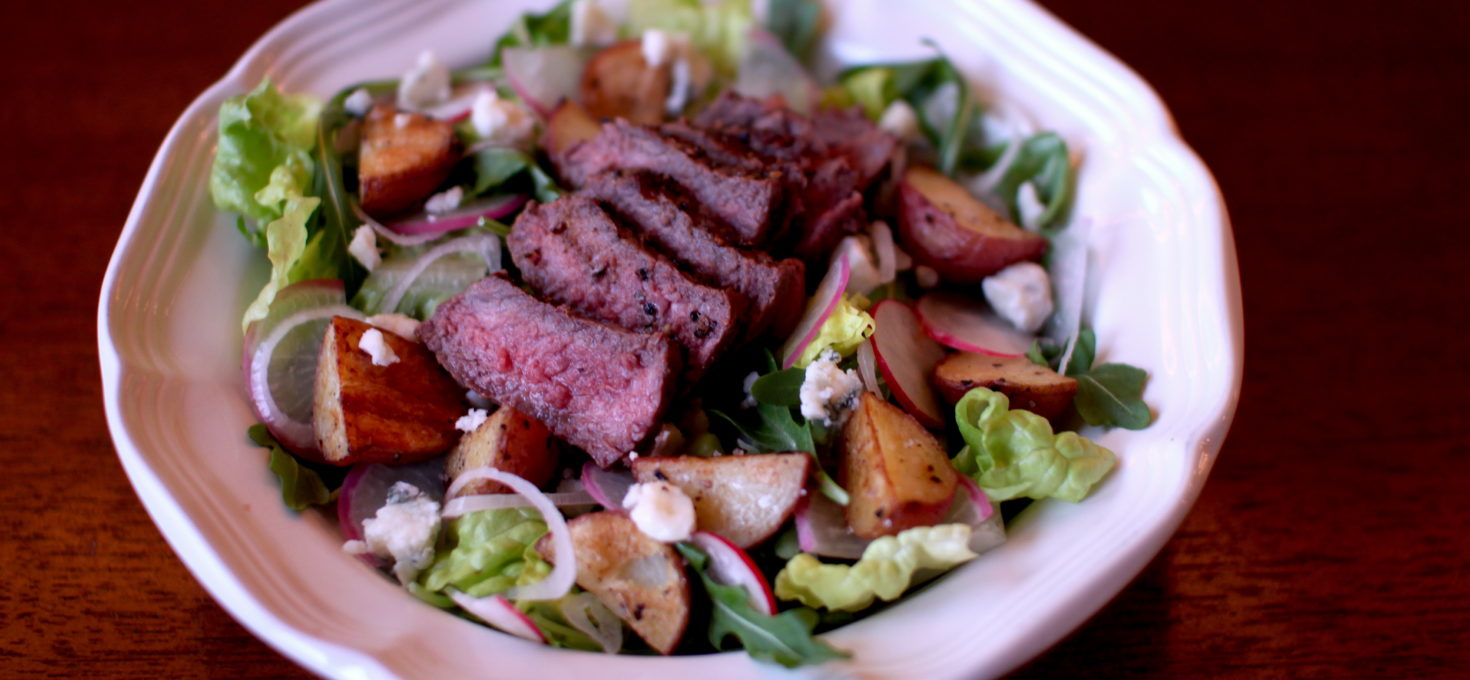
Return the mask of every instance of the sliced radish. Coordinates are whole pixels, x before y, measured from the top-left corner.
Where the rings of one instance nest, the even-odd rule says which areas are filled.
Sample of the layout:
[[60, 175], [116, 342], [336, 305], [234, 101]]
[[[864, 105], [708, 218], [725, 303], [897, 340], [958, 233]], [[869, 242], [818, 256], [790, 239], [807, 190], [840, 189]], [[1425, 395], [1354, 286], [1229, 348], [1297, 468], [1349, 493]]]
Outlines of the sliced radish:
[[605, 605], [592, 594], [587, 592], [580, 592], [564, 598], [560, 608], [569, 625], [596, 641], [602, 648], [605, 653], [616, 654], [621, 650], [623, 642], [623, 625], [621, 620]]
[[808, 304], [805, 312], [793, 333], [781, 350], [783, 369], [791, 368], [810, 343], [816, 339], [822, 326], [835, 310], [842, 297], [851, 274], [851, 268], [847, 257], [840, 253], [835, 258]]
[[583, 487], [594, 499], [606, 509], [614, 511], [623, 511], [623, 501], [635, 481], [630, 472], [619, 472], [603, 469], [591, 462], [584, 464], [581, 478]]
[[527, 48], [507, 48], [501, 51], [501, 57], [508, 81], [517, 94], [543, 118], [549, 117], [551, 113], [562, 100], [575, 99], [579, 91], [582, 75], [589, 57], [586, 50], [568, 46], [544, 46]]
[[797, 506], [795, 513], [795, 523], [800, 547], [803, 551], [814, 555], [844, 559], [859, 559], [871, 540], [858, 537], [851, 532], [845, 516], [844, 508], [819, 493], [808, 493]]
[[342, 535], [349, 540], [361, 540], [364, 521], [375, 516], [378, 510], [386, 504], [389, 490], [398, 482], [406, 482], [412, 485], [437, 502], [442, 502], [445, 490], [443, 457], [406, 465], [368, 464], [354, 466], [345, 478], [338, 496], [338, 518]]
[[743, 587], [747, 591], [749, 602], [756, 611], [772, 616], [776, 614], [776, 604], [774, 595], [767, 580], [746, 552], [718, 534], [706, 531], [695, 531], [688, 540], [709, 556], [708, 573], [712, 580], [722, 585]]
[[465, 610], [497, 629], [523, 639], [542, 644], [546, 644], [546, 638], [537, 625], [503, 595], [497, 594], [481, 598], [476, 598], [451, 588], [446, 591], [452, 601]]
[[250, 352], [246, 375], [247, 387], [255, 413], [279, 442], [294, 453], [320, 461], [311, 412], [317, 360], [321, 342], [332, 317], [339, 316], [360, 320], [364, 317], [358, 310], [339, 303], [305, 307], [303, 297], [294, 299], [304, 306], [281, 317], [271, 314], [251, 337], [254, 347]]
[[[492, 493], [471, 495], [454, 498], [445, 504], [442, 513], [442, 517], [451, 518], [478, 511], [532, 506], [532, 501], [518, 494], [508, 493]], [[578, 484], [574, 490], [560, 491], [546, 494], [547, 499], [559, 508], [572, 508], [597, 505], [598, 501]]]
[[877, 376], [876, 360], [871, 337], [858, 346], [856, 354], [859, 375], [866, 389], [875, 394], [881, 394], [881, 390]]
[[1023, 355], [1034, 341], [1035, 337], [1017, 329], [996, 315], [981, 301], [952, 293], [939, 292], [926, 295], [917, 302], [916, 309], [925, 332], [936, 341], [955, 349], [997, 356], [1017, 357]]
[[926, 334], [920, 325], [918, 316], [908, 304], [890, 299], [881, 301], [872, 310], [876, 329], [871, 339], [880, 371], [893, 394], [907, 411], [927, 427], [938, 428], [944, 425], [944, 412], [929, 380], [935, 365], [946, 356], [943, 348]]
[[524, 496], [541, 515], [547, 526], [555, 559], [552, 571], [541, 581], [525, 586], [512, 587], [503, 594], [507, 597], [518, 600], [558, 600], [570, 591], [576, 576], [576, 556], [572, 539], [564, 517], [549, 498], [534, 485], [522, 477], [490, 467], [480, 467], [471, 469], [460, 474], [445, 493], [452, 498], [468, 484], [481, 480], [488, 480], [498, 482], [510, 488], [513, 493]]

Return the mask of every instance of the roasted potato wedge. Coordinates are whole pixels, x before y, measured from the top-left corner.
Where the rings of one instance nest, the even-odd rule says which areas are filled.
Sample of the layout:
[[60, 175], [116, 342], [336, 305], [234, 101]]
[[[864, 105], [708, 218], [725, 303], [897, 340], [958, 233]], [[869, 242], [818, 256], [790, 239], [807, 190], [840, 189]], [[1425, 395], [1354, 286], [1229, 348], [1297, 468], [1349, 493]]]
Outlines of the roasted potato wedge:
[[974, 387], [984, 387], [1006, 394], [1012, 407], [1027, 410], [1049, 419], [1060, 415], [1070, 404], [1077, 390], [1077, 380], [1059, 374], [1048, 367], [1038, 365], [1023, 357], [1002, 357], [966, 352], [959, 352], [948, 356], [935, 367], [932, 382], [943, 398], [952, 405]]
[[705, 458], [693, 456], [663, 457], [640, 457], [630, 464], [638, 482], [667, 481], [679, 488], [694, 502], [697, 528], [718, 534], [741, 548], [753, 546], [772, 536], [792, 514], [810, 473], [811, 455], [802, 452], [775, 454], [759, 454]]
[[313, 398], [313, 418], [318, 444], [326, 462], [338, 465], [374, 462], [408, 463], [442, 453], [454, 445], [460, 433], [455, 428], [455, 421], [465, 413], [464, 391], [442, 368], [435, 357], [426, 347], [386, 331], [378, 331], [398, 359], [386, 366], [375, 365], [370, 354], [359, 346], [365, 331], [379, 330], [361, 321], [334, 316], [323, 339], [319, 354]]
[[943, 518], [950, 507], [957, 485], [957, 476], [940, 441], [909, 414], [866, 390], [842, 431], [840, 480], [852, 498], [845, 515], [855, 535], [866, 538], [896, 534], [905, 529], [933, 524]]
[[[488, 466], [517, 475], [540, 487], [544, 487], [551, 481], [556, 469], [558, 453], [557, 441], [543, 423], [513, 408], [501, 407], [472, 432], [463, 435], [445, 459], [445, 473], [453, 480], [465, 471], [479, 467]], [[497, 482], [481, 480], [465, 486], [457, 495], [470, 495], [490, 493], [508, 493], [509, 489]]]
[[899, 235], [902, 246], [918, 263], [931, 267], [947, 280], [958, 283], [975, 283], [1015, 262], [1039, 258], [1045, 251], [1048, 242], [1043, 236], [1020, 228], [970, 194], [967, 189], [932, 168], [912, 165], [906, 172], [899, 190]]
[[[631, 519], [624, 514], [604, 511], [582, 515], [568, 522], [577, 559], [577, 584], [595, 596], [618, 616], [654, 650], [666, 655], [671, 653], [679, 643], [688, 624], [691, 603], [690, 590], [681, 559], [673, 548], [642, 533]], [[547, 535], [538, 542], [537, 549], [544, 558], [554, 563], [557, 558]]]
[[577, 144], [595, 137], [599, 134], [601, 127], [597, 120], [580, 104], [570, 101], [563, 101], [551, 114], [548, 119], [543, 143], [549, 155], [554, 159], [560, 157]]
[[377, 105], [369, 112], [363, 122], [358, 166], [359, 198], [362, 209], [375, 217], [386, 217], [403, 211], [426, 199], [443, 183], [460, 157], [460, 144], [451, 124], [416, 113], [400, 113], [393, 106]]
[[657, 124], [665, 119], [665, 108], [672, 82], [671, 64], [666, 62], [657, 67], [650, 66], [644, 58], [640, 39], [632, 39], [615, 44], [600, 51], [589, 61], [583, 73], [580, 90], [581, 99], [587, 110], [596, 119], [624, 118], [636, 124]]

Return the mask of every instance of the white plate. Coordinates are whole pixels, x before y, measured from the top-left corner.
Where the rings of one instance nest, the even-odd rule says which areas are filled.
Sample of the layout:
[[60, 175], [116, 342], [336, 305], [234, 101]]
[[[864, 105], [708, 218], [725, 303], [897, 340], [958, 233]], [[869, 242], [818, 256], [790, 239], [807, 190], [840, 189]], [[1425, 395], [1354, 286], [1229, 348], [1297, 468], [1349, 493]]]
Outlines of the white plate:
[[[147, 175], [108, 269], [99, 305], [99, 344], [107, 417], [122, 462], [141, 499], [175, 551], [215, 598], [254, 634], [314, 672], [337, 678], [442, 677], [570, 677], [760, 677], [786, 674], [738, 653], [682, 658], [611, 657], [543, 648], [477, 626], [421, 604], [341, 551], [335, 524], [312, 512], [298, 517], [284, 508], [260, 450], [248, 444], [243, 432], [253, 420], [239, 375], [239, 314], [254, 291], [240, 282], [264, 280], [260, 260], [207, 198], [206, 177], [213, 149], [215, 112], [224, 97], [251, 89], [266, 74], [287, 89], [327, 95], [351, 81], [398, 74], [427, 46], [452, 65], [470, 64], [486, 57], [491, 39], [529, 2], [355, 2], [332, 0], [305, 8], [263, 37], [224, 78], [195, 101], [171, 131]], [[1147, 86], [1121, 64], [1038, 8], [1019, 0], [893, 4], [872, 0], [841, 4], [829, 38], [834, 54], [851, 60], [921, 56], [920, 38], [931, 37], [994, 97], [1015, 104], [1084, 151], [1075, 215], [1093, 220], [1094, 246], [1087, 315], [1098, 334], [1102, 358], [1144, 366], [1152, 373], [1145, 397], [1158, 415], [1144, 432], [1109, 431], [1098, 438], [1121, 456], [1118, 470], [1084, 503], [1041, 502], [1015, 522], [1009, 542], [893, 608], [827, 635], [831, 643], [856, 652], [852, 661], [804, 671], [816, 677], [966, 677], [998, 675], [1035, 656], [1090, 616], [1132, 579], [1171, 534], [1197, 496], [1227, 430], [1238, 392], [1243, 342], [1235, 251], [1220, 195], [1206, 169], [1178, 137], [1164, 108]]]

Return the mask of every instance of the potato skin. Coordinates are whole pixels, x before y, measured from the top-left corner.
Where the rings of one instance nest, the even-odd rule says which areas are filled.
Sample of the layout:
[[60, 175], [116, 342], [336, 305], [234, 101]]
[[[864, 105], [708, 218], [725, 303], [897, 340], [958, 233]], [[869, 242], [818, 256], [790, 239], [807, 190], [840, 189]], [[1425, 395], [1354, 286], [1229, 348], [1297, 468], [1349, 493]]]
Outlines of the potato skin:
[[919, 263], [933, 268], [946, 280], [957, 283], [975, 283], [1015, 262], [1039, 258], [1046, 250], [1047, 240], [1038, 234], [1021, 229], [974, 197], [962, 186], [929, 167], [913, 166], [907, 170], [899, 189], [899, 238], [904, 249]]
[[[510, 407], [501, 407], [474, 431], [463, 435], [445, 459], [446, 474], [453, 480], [469, 469], [488, 466], [519, 476], [539, 487], [544, 487], [551, 481], [556, 469], [558, 454], [557, 441], [546, 426], [539, 421]], [[502, 484], [489, 480], [479, 480], [464, 487], [457, 495], [468, 495], [511, 492]]]
[[842, 429], [840, 481], [852, 498], [845, 515], [855, 535], [866, 538], [897, 534], [907, 528], [931, 525], [941, 520], [950, 509], [958, 478], [940, 441], [909, 414], [870, 392], [864, 392], [857, 407]]
[[650, 67], [643, 57], [641, 40], [633, 39], [617, 43], [602, 50], [592, 57], [584, 71], [581, 83], [581, 100], [590, 114], [597, 119], [624, 118], [636, 124], [652, 125], [661, 122], [665, 116], [665, 103], [671, 88], [671, 69], [668, 63], [655, 67]]
[[581, 142], [592, 139], [600, 133], [602, 127], [593, 116], [580, 104], [570, 101], [563, 101], [548, 117], [543, 143], [549, 155], [554, 159], [560, 157]]
[[358, 164], [359, 200], [363, 210], [374, 217], [383, 218], [404, 211], [427, 198], [444, 182], [460, 157], [460, 143], [449, 123], [413, 113], [399, 113], [393, 106], [377, 105], [364, 118]]
[[357, 347], [364, 332], [375, 328], [357, 320], [333, 317], [320, 349], [313, 399], [313, 420], [320, 449], [326, 462], [336, 465], [376, 462], [389, 463], [411, 463], [443, 452], [454, 445], [460, 434], [453, 425], [465, 413], [464, 391], [442, 368], [433, 354], [421, 345], [386, 331], [381, 331], [385, 341], [400, 360], [387, 366], [375, 366], [367, 353]]
[[949, 355], [935, 367], [932, 378], [933, 385], [947, 402], [954, 404], [974, 387], [984, 387], [1006, 394], [1012, 408], [1024, 409], [1049, 419], [1056, 418], [1069, 407], [1077, 389], [1077, 380], [1061, 375], [1047, 367], [1038, 365], [1023, 357], [1002, 357], [964, 352]]
[[[595, 596], [618, 616], [657, 652], [667, 655], [675, 650], [688, 624], [691, 601], [690, 589], [680, 557], [673, 548], [643, 534], [626, 514], [601, 511], [579, 516], [568, 522], [577, 560], [577, 584]], [[545, 558], [554, 563], [556, 559], [549, 535], [538, 541], [537, 550]]]

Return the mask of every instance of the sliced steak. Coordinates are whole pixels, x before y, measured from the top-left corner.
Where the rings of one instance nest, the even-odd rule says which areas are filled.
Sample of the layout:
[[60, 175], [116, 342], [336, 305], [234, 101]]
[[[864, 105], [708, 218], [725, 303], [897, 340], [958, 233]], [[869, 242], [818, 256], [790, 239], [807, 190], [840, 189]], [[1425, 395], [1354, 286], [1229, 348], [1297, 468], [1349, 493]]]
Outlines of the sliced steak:
[[671, 260], [646, 249], [635, 235], [621, 227], [591, 200], [578, 195], [567, 195], [549, 204], [531, 205], [518, 217], [506, 242], [523, 279], [546, 299], [565, 304], [580, 314], [630, 330], [670, 335], [687, 350], [686, 375], [692, 382], [741, 335], [740, 320], [747, 300], [738, 292], [705, 286], [680, 270]]
[[767, 253], [733, 247], [723, 236], [729, 229], [703, 210], [699, 203], [676, 186], [650, 173], [638, 171], [616, 171], [593, 176], [578, 193], [597, 202], [607, 211], [633, 227], [645, 240], [676, 261], [706, 284], [742, 293], [750, 301], [749, 322], [744, 336], [749, 340], [768, 331], [774, 337], [783, 338], [791, 332], [803, 309], [805, 265], [798, 259], [773, 260]]
[[578, 188], [593, 175], [615, 169], [647, 170], [664, 176], [681, 186], [733, 229], [740, 245], [751, 246], [763, 245], [773, 232], [781, 229], [785, 217], [783, 185], [773, 171], [744, 169], [720, 163], [709, 158], [698, 148], [663, 136], [654, 130], [616, 120], [605, 124], [596, 137], [573, 146], [554, 160], [563, 182]]
[[455, 379], [496, 402], [533, 416], [562, 439], [587, 451], [604, 468], [645, 444], [659, 428], [675, 387], [680, 361], [677, 347], [665, 337], [628, 331], [572, 315], [563, 308], [542, 302], [519, 288], [501, 273], [481, 280], [439, 306], [431, 318], [418, 327], [418, 336]]

